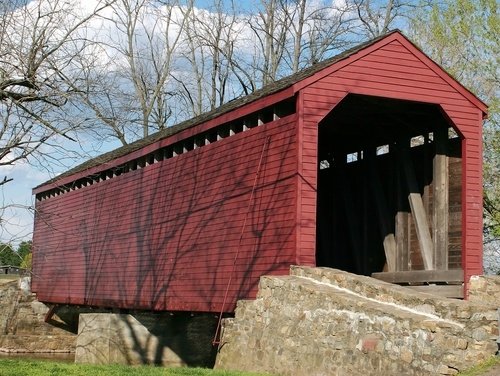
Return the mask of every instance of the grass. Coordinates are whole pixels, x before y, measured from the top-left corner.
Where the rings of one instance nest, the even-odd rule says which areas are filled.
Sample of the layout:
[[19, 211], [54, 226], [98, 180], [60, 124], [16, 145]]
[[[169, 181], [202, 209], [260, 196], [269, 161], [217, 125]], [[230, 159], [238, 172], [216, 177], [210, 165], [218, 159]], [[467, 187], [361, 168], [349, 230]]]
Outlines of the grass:
[[15, 280], [20, 278], [20, 276], [19, 275], [7, 274], [0, 274], [0, 280]]
[[479, 376], [483, 374], [495, 366], [500, 366], [500, 357], [498, 356], [494, 356], [478, 365], [467, 370], [463, 371], [458, 374], [461, 376]]
[[[148, 366], [140, 366], [136, 367], [117, 365], [83, 365], [79, 364], [37, 360], [0, 358], [0, 376], [85, 376], [89, 375], [98, 376], [204, 376], [264, 376], [264, 374], [260, 374], [244, 372], [216, 370], [197, 368], [167, 368]], [[496, 356], [474, 367], [459, 373], [462, 376], [481, 376], [495, 366], [500, 366], [500, 357]]]
[[89, 375], [96, 376], [178, 376], [256, 376], [259, 374], [196, 368], [167, 368], [147, 366], [142, 366], [136, 367], [117, 365], [86, 365], [48, 361], [20, 359], [0, 359], [0, 376], [85, 376]]

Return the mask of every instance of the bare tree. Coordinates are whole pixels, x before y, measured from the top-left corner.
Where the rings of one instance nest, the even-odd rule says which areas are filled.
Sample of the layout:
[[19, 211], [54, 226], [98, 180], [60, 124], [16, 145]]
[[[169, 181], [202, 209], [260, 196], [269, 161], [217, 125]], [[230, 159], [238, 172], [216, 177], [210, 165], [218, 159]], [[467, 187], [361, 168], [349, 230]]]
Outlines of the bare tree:
[[180, 69], [172, 75], [179, 85], [179, 90], [184, 100], [195, 116], [205, 111], [214, 109], [233, 97], [231, 89], [232, 67], [235, 52], [234, 45], [239, 34], [237, 18], [233, 2], [226, 4], [221, 0], [215, 0], [207, 10], [197, 9], [185, 15], [188, 21], [184, 33], [181, 64], [186, 63], [191, 69]]
[[92, 38], [90, 43], [76, 56], [72, 63], [73, 68], [71, 74], [59, 73], [74, 94], [75, 100], [79, 102], [80, 118], [86, 120], [80, 131], [88, 135], [93, 139], [101, 139], [105, 141], [116, 138], [123, 145], [127, 144], [131, 132], [129, 124], [134, 121], [131, 113], [123, 109], [120, 92], [120, 79], [116, 72], [116, 66], [113, 60], [113, 56], [109, 56], [109, 49], [107, 44], [97, 42]]
[[78, 131], [84, 123], [80, 117], [74, 116], [78, 109], [78, 103], [75, 99], [75, 92], [68, 83], [75, 78], [71, 69], [75, 59], [89, 43], [85, 31], [91, 22], [108, 8], [114, 0], [104, 0], [94, 1], [92, 6], [81, 7], [71, 2], [60, 0], [32, 1], [0, 1], [0, 192], [1, 196], [0, 211], [0, 236], [3, 241], [17, 243], [30, 235], [32, 228], [28, 215], [32, 218], [32, 210], [28, 199], [24, 201], [18, 197], [12, 198], [4, 195], [14, 186], [7, 184], [19, 175], [19, 169], [24, 172], [31, 171], [30, 164], [36, 165], [40, 169], [52, 170], [58, 166], [68, 166], [67, 162], [77, 155], [73, 150], [78, 148]]
[[171, 88], [171, 73], [177, 57], [177, 52], [184, 30], [187, 18], [193, 8], [193, 1], [189, 0], [184, 6], [181, 0], [116, 0], [106, 18], [98, 25], [94, 25], [97, 29], [91, 38], [93, 42], [76, 58], [74, 63], [79, 79], [71, 81], [72, 87], [79, 97], [87, 117], [93, 121], [93, 126], [86, 129], [91, 132], [97, 132], [100, 137], [111, 137], [119, 140], [122, 145], [167, 127], [174, 112], [175, 104], [173, 100], [179, 94]]
[[289, 31], [291, 22], [290, 17], [286, 16], [285, 2], [278, 0], [261, 0], [261, 8], [256, 16], [250, 17], [248, 21], [249, 26], [254, 33], [261, 53], [261, 58], [254, 67], [260, 74], [261, 85], [265, 85], [276, 80], [279, 76], [278, 70], [282, 67], [282, 63], [285, 52], [287, 35]]
[[285, 13], [285, 17], [289, 19], [290, 34], [285, 60], [292, 73], [323, 60], [334, 52], [337, 52], [351, 45], [352, 41], [348, 37], [354, 25], [353, 7], [347, 3], [319, 1], [312, 2], [305, 0], [296, 0], [292, 1], [280, 0], [284, 2], [283, 8]]
[[248, 13], [240, 12], [232, 1], [214, 0], [206, 9], [194, 9], [188, 16], [181, 45], [183, 66], [187, 65], [192, 68], [176, 70], [172, 76], [178, 85], [179, 99], [193, 115], [215, 108], [236, 96], [248, 94], [258, 88], [321, 60], [353, 43], [348, 36], [354, 24], [352, 5], [341, 3], [336, 5], [326, 1], [288, 0], [260, 0], [255, 6], [255, 11]]
[[194, 116], [200, 115], [205, 109], [203, 105], [203, 89], [205, 80], [204, 76], [206, 63], [206, 52], [203, 48], [203, 44], [198, 29], [199, 25], [197, 13], [189, 10], [182, 14], [186, 19], [186, 25], [183, 38], [183, 45], [180, 49], [180, 65], [187, 63], [188, 69], [179, 67], [178, 71], [172, 74], [172, 78], [176, 81], [180, 95], [179, 99], [183, 102], [187, 112], [191, 113]]
[[426, 6], [432, 2], [409, 0], [387, 0], [381, 1], [359, 0], [346, 0], [352, 2], [354, 8], [361, 26], [359, 29], [361, 34], [373, 38], [386, 33], [393, 28], [403, 26], [396, 21], [408, 18], [415, 9], [419, 9]]
[[[90, 10], [78, 9], [67, 1], [53, 0], [49, 1], [34, 1], [25, 5], [22, 1], [1, 2], [0, 7], [0, 166], [11, 165], [31, 157], [38, 157], [45, 152], [40, 149], [51, 139], [57, 136], [74, 141], [72, 134], [81, 123], [67, 115], [73, 111], [71, 99], [72, 91], [59, 74], [67, 69], [86, 43], [80, 32], [90, 20], [106, 8], [111, 1], [96, 2], [96, 7]], [[0, 182], [1, 186], [12, 179], [6, 176]]]
[[[186, 17], [193, 7], [192, 1], [188, 1], [181, 12], [181, 1], [175, 0], [162, 2], [150, 0], [119, 0], [114, 8], [113, 22], [119, 33], [118, 40], [113, 38], [111, 46], [123, 60], [117, 71], [124, 83], [122, 93], [122, 107], [130, 106], [129, 111], [137, 114], [137, 118], [133, 119], [142, 129], [143, 137], [147, 136], [151, 130], [159, 130], [167, 127], [167, 121], [171, 113], [167, 101], [172, 94], [168, 89], [168, 80], [170, 76], [174, 58], [186, 21]], [[133, 92], [127, 87], [127, 83], [133, 87]], [[134, 107], [138, 107], [140, 111], [134, 111]]]
[[230, 3], [226, 9], [222, 0], [215, 0], [214, 4], [209, 13], [204, 12], [205, 16], [198, 18], [198, 31], [197, 35], [202, 45], [202, 49], [206, 49], [210, 60], [209, 77], [209, 86], [207, 92], [209, 100], [209, 109], [213, 109], [223, 104], [226, 100], [226, 93], [230, 72], [229, 65], [229, 61], [233, 58], [235, 38], [237, 34], [235, 26], [236, 22], [236, 16], [234, 12], [234, 4]]

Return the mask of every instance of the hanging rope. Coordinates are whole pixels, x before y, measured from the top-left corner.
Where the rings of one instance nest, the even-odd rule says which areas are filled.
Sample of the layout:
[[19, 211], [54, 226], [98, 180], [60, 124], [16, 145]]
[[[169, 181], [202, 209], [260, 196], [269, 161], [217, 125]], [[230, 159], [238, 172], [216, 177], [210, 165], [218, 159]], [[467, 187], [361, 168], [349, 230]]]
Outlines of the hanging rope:
[[251, 206], [255, 192], [260, 172], [265, 151], [270, 141], [270, 136], [268, 136], [265, 141], [263, 145], [259, 161], [256, 172], [252, 189], [251, 194], [248, 201], [247, 209], [242, 227], [240, 234], [239, 241], [236, 252], [233, 262], [232, 267], [229, 278], [226, 288], [224, 296], [216, 330], [212, 343], [213, 346], [217, 345], [221, 342], [218, 339], [220, 333], [222, 320], [222, 316], [224, 312], [225, 307], [229, 291], [232, 281], [235, 270], [236, 263], [238, 258], [244, 233], [246, 226], [248, 216], [250, 212]]

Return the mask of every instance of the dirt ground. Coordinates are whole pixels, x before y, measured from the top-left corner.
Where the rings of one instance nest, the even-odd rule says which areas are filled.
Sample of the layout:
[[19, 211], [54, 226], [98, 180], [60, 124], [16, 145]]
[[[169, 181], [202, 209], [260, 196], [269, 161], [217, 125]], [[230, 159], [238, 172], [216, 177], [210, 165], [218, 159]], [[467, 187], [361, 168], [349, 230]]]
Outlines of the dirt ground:
[[17, 275], [8, 275], [0, 274], [0, 285], [10, 282], [14, 280], [16, 280], [20, 277]]

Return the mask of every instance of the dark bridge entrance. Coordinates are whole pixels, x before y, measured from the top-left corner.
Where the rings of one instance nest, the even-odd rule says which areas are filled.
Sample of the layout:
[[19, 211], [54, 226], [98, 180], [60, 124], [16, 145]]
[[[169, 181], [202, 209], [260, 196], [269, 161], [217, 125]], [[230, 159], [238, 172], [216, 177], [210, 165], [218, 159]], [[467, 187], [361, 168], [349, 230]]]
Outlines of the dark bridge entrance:
[[447, 279], [447, 269], [461, 269], [461, 141], [439, 106], [423, 103], [357, 95], [349, 95], [319, 123], [318, 148], [317, 242], [317, 264], [366, 275], [379, 272], [431, 271], [436, 280], [436, 271], [444, 271], [437, 279]]

